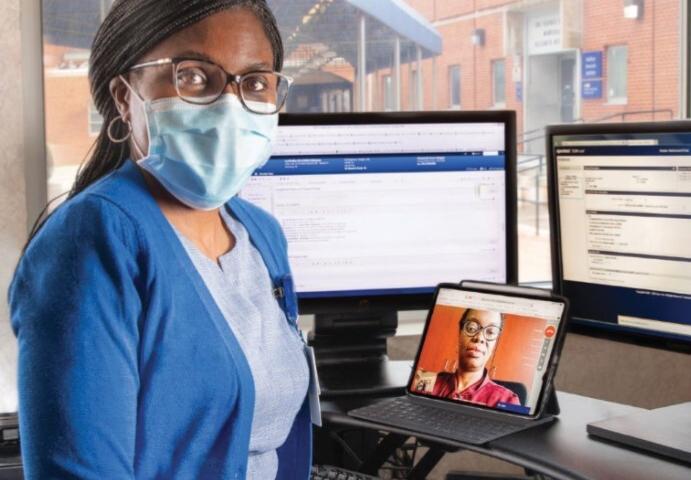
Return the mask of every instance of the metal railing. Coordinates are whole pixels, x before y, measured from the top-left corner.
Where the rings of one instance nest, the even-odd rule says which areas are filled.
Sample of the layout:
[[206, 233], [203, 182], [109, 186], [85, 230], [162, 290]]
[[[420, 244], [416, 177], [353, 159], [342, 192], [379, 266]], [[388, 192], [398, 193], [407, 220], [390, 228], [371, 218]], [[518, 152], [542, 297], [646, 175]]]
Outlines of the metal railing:
[[[630, 117], [645, 115], [650, 115], [652, 116], [651, 120], [657, 120], [656, 116], [663, 113], [668, 115], [670, 120], [674, 119], [674, 111], [671, 109], [654, 109], [650, 110], [627, 111], [614, 113], [593, 119], [587, 119], [580, 117], [570, 123], [600, 123], [619, 118], [622, 122], [627, 120]], [[543, 139], [545, 138], [544, 127], [533, 129], [521, 132], [517, 144], [522, 145], [530, 141]], [[532, 138], [526, 138], [535, 134], [538, 135]]]
[[518, 201], [534, 205], [535, 213], [534, 226], [535, 224], [535, 235], [539, 237], [541, 224], [540, 217], [540, 207], [547, 204], [546, 199], [543, 199], [540, 190], [540, 182], [545, 172], [545, 154], [519, 154], [519, 158], [517, 162], [517, 176], [524, 176], [529, 175], [534, 171], [532, 177], [534, 180], [534, 199], [522, 198]]

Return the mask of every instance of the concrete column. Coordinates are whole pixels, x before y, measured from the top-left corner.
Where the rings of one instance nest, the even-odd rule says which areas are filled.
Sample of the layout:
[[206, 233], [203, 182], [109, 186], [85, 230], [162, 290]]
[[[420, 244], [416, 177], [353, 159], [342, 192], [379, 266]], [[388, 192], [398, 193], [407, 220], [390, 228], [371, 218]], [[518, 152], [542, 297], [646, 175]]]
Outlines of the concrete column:
[[[29, 133], [36, 134], [35, 138], [28, 135], [26, 124], [27, 116], [24, 110], [24, 97], [31, 94], [42, 99], [42, 91], [29, 90], [26, 80], [31, 84], [31, 80], [26, 78], [27, 64], [32, 62], [32, 58], [26, 58], [23, 49], [26, 45], [25, 35], [29, 33], [22, 25], [22, 21], [34, 21], [36, 28], [33, 33], [40, 39], [40, 0], [5, 0], [0, 8], [0, 49], [3, 53], [0, 57], [0, 70], [4, 73], [0, 78], [0, 117], [6, 120], [0, 130], [0, 224], [0, 256], [3, 260], [0, 264], [0, 291], [3, 299], [0, 303], [0, 393], [0, 411], [7, 412], [17, 410], [16, 375], [17, 344], [9, 322], [9, 311], [6, 300], [6, 294], [14, 269], [27, 235], [27, 212], [25, 163], [27, 142], [27, 137], [38, 143], [43, 143], [43, 123]], [[42, 61], [40, 48], [35, 54], [33, 60]], [[33, 186], [34, 190], [45, 190], [45, 184]]]
[[422, 60], [422, 49], [418, 44], [416, 47], [416, 67], [417, 71], [416, 80], [416, 84], [414, 88], [416, 89], [416, 103], [415, 107], [417, 110], [421, 110], [424, 108], [423, 87]]
[[392, 79], [393, 79], [394, 99], [394, 111], [401, 111], [401, 46], [400, 37], [396, 34], [394, 41], [394, 65]]
[[362, 112], [366, 111], [367, 101], [367, 96], [366, 65], [367, 61], [366, 54], [366, 19], [364, 14], [361, 14], [359, 21], [359, 25], [357, 65], [358, 106], [358, 111]]

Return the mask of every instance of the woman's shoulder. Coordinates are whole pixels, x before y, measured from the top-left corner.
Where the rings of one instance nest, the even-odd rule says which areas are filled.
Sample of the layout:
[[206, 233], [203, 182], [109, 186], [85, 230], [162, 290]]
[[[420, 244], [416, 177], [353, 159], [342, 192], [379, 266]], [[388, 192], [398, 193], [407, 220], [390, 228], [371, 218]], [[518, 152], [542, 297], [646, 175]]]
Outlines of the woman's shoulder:
[[498, 401], [509, 403], [514, 403], [519, 404], [519, 398], [517, 394], [512, 390], [502, 385], [501, 385], [490, 379], [488, 379], [487, 384], [491, 389], [494, 394], [498, 399]]
[[154, 202], [145, 189], [143, 179], [138, 178], [138, 173], [135, 166], [127, 164], [96, 181], [82, 191], [59, 206], [47, 219], [32, 242], [46, 238], [51, 242], [68, 237], [117, 237], [131, 246], [136, 244], [144, 227], [141, 217], [146, 205]]
[[9, 300], [15, 311], [21, 303], [29, 301], [36, 292], [47, 285], [74, 288], [78, 283], [74, 279], [87, 274], [93, 277], [109, 273], [126, 271], [133, 275], [137, 272], [141, 249], [140, 236], [134, 223], [123, 211], [107, 199], [85, 192], [66, 201], [51, 214], [28, 244], [16, 267], [9, 291]]
[[96, 245], [106, 247], [113, 239], [125, 246], [134, 249], [138, 246], [140, 237], [137, 221], [119, 205], [111, 199], [94, 191], [86, 190], [63, 203], [48, 217], [31, 242], [27, 252], [35, 245], [45, 247], [46, 244], [56, 247], [65, 242], [77, 242], [81, 244], [92, 242]]

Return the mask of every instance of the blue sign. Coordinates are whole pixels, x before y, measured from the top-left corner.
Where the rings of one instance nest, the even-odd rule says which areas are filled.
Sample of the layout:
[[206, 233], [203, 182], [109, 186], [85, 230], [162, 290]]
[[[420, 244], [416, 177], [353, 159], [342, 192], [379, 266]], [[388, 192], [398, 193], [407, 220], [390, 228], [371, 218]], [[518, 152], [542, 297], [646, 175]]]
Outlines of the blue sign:
[[515, 82], [515, 95], [516, 99], [519, 103], [523, 101], [523, 87], [522, 82]]
[[584, 99], [598, 99], [602, 98], [602, 79], [596, 79], [594, 80], [586, 80], [582, 81], [581, 86], [581, 97]]
[[582, 52], [582, 80], [602, 78], [602, 52], [599, 51]]

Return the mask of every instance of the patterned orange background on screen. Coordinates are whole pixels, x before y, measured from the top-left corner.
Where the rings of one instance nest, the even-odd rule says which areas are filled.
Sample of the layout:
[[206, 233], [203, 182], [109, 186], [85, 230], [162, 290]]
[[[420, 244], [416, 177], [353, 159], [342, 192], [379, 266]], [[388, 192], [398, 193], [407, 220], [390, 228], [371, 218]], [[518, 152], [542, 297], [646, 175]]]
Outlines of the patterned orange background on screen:
[[[545, 337], [547, 320], [508, 314], [504, 316], [503, 329], [494, 353], [487, 366], [491, 379], [523, 383], [528, 390], [532, 384], [535, 369]], [[459, 321], [465, 309], [451, 306], [437, 305], [434, 310], [432, 318], [417, 368], [432, 372], [455, 371], [458, 355]]]

